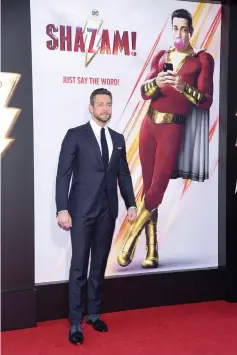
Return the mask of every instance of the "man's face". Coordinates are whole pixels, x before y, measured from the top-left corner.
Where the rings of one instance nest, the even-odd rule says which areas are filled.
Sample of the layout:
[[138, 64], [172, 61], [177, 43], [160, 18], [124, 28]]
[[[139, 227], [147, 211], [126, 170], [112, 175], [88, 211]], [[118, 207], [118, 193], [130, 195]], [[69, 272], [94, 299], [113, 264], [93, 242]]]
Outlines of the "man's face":
[[99, 94], [95, 96], [94, 100], [94, 104], [89, 106], [90, 112], [94, 118], [103, 123], [106, 123], [110, 120], [112, 112], [112, 101], [109, 95], [99, 95]]
[[183, 39], [184, 43], [184, 49], [185, 49], [189, 46], [190, 42], [190, 30], [188, 24], [188, 20], [186, 19], [173, 17], [173, 24], [172, 28], [173, 34], [173, 39], [175, 40], [180, 37]]

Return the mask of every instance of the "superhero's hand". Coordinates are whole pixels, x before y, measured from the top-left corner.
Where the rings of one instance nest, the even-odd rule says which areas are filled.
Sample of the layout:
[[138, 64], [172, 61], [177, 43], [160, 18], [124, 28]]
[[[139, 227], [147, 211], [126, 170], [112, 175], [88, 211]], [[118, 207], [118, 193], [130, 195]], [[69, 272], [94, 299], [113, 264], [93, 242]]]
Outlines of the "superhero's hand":
[[185, 83], [180, 75], [179, 75], [175, 72], [168, 70], [165, 77], [165, 83], [170, 85], [175, 89], [181, 93], [183, 93], [183, 92], [185, 88]]
[[166, 84], [165, 82], [165, 78], [167, 75], [167, 73], [163, 71], [161, 73], [160, 71], [156, 78], [156, 83], [159, 88], [161, 88]]

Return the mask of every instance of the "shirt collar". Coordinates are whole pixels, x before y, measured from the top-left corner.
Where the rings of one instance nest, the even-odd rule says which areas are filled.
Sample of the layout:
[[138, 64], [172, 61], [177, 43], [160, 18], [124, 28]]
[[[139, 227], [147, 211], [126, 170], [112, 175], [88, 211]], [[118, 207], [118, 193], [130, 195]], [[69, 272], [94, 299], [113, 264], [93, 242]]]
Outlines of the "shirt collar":
[[[102, 127], [96, 123], [93, 119], [90, 119], [90, 123], [93, 130], [95, 132], [98, 134], [100, 134], [101, 130]], [[104, 125], [105, 131], [108, 130], [107, 124], [105, 127]]]

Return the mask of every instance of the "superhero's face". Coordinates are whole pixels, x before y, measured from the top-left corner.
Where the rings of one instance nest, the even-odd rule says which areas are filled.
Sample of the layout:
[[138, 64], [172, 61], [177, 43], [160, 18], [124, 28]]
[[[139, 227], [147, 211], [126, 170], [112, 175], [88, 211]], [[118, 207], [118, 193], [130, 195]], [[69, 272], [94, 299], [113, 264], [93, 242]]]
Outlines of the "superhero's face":
[[112, 101], [109, 95], [99, 95], [99, 94], [95, 96], [93, 107], [91, 104], [89, 107], [90, 112], [95, 119], [103, 123], [104, 123], [108, 122], [111, 117], [112, 111]]
[[183, 18], [178, 18], [174, 17], [173, 20], [173, 24], [172, 28], [173, 34], [173, 38], [174, 40], [180, 37], [183, 39], [185, 45], [184, 49], [188, 47], [190, 43], [190, 37], [191, 35], [189, 27], [188, 20]]

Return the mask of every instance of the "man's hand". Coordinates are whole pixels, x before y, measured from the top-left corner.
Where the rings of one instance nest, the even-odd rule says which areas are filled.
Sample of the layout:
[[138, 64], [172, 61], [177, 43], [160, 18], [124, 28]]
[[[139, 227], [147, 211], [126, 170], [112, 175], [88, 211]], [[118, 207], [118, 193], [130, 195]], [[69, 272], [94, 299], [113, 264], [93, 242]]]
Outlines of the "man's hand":
[[185, 88], [185, 83], [180, 75], [173, 71], [168, 70], [165, 77], [165, 84], [169, 84], [175, 89], [181, 93], [183, 93], [183, 92]]
[[133, 222], [137, 217], [137, 209], [134, 207], [130, 207], [127, 212], [127, 217], [129, 222]]
[[69, 211], [60, 211], [58, 214], [57, 218], [59, 226], [63, 229], [65, 230], [69, 230], [72, 226], [72, 222], [71, 217], [68, 212]]
[[161, 88], [166, 84], [165, 79], [167, 75], [167, 74], [168, 73], [163, 71], [159, 73], [156, 78], [156, 83], [159, 88]]

